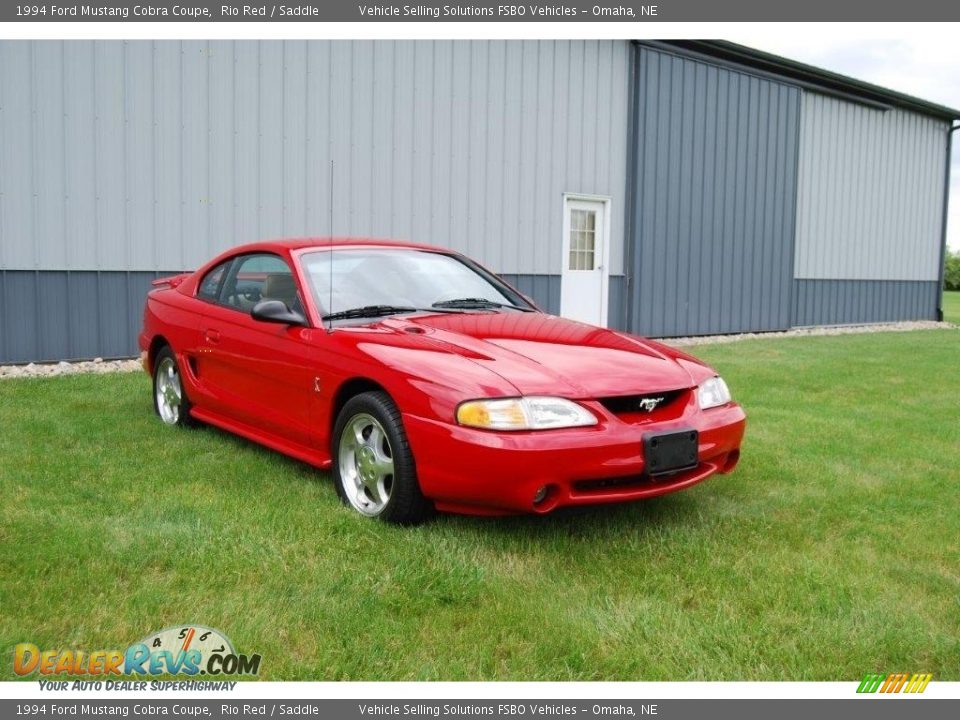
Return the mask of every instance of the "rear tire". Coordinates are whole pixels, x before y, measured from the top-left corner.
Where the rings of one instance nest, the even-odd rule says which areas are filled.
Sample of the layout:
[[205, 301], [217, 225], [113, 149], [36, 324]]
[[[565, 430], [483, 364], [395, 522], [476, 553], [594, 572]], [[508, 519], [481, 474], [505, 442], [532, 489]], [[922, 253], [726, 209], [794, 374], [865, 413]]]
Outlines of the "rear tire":
[[182, 378], [175, 354], [169, 346], [164, 346], [158, 351], [153, 364], [153, 395], [155, 411], [165, 425], [184, 427], [193, 426], [195, 422], [190, 415], [191, 404], [183, 386]]
[[423, 496], [417, 479], [413, 455], [403, 426], [401, 413], [387, 393], [379, 391], [361, 393], [350, 399], [338, 415], [334, 429], [332, 447], [332, 471], [338, 495], [345, 504], [363, 515], [399, 524], [414, 524], [422, 522], [434, 514], [433, 504]]

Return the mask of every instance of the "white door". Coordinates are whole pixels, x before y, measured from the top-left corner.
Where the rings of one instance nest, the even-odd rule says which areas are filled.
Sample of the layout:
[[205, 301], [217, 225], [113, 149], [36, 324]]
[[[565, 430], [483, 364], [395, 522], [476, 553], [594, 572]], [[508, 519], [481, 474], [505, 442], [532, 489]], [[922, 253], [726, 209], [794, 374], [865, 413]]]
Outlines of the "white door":
[[609, 221], [609, 198], [599, 198], [571, 195], [564, 195], [564, 205], [562, 250], [563, 264], [561, 283], [560, 314], [564, 317], [599, 326], [606, 326], [607, 320]]

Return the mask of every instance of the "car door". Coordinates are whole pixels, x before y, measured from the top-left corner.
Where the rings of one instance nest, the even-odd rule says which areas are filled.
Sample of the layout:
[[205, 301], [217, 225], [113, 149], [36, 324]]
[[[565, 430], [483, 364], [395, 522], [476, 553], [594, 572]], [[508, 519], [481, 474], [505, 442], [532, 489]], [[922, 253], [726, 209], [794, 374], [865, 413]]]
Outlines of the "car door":
[[303, 311], [300, 290], [290, 267], [284, 259], [271, 253], [255, 253], [235, 258], [220, 288], [217, 303], [208, 303], [202, 318], [200, 330], [200, 351], [197, 356], [198, 376], [220, 413], [253, 429], [303, 445], [311, 445], [315, 399], [315, 335], [319, 332], [311, 328], [260, 321], [251, 317], [251, 310], [262, 299], [282, 300], [292, 309]]

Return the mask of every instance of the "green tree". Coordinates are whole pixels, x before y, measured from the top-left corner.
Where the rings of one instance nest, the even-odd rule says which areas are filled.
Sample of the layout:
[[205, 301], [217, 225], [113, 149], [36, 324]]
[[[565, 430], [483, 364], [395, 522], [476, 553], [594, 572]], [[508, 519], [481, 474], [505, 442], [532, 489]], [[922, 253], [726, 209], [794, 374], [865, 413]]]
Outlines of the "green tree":
[[952, 291], [960, 291], [960, 251], [953, 252], [948, 251], [945, 258], [944, 283], [944, 289]]

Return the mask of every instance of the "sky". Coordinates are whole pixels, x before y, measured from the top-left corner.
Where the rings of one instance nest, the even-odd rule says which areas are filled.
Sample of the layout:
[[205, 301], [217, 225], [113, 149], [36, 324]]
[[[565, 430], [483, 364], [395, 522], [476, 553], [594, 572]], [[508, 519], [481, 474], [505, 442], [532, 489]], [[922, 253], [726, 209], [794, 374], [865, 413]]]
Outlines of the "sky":
[[[960, 41], [951, 43], [920, 37], [897, 39], [845, 39], [834, 37], [818, 38], [809, 33], [798, 33], [796, 38], [774, 37], [767, 40], [755, 38], [743, 43], [759, 49], [859, 79], [953, 108], [960, 108]], [[948, 246], [955, 251], [960, 251], [960, 130], [954, 134], [948, 228]]]

